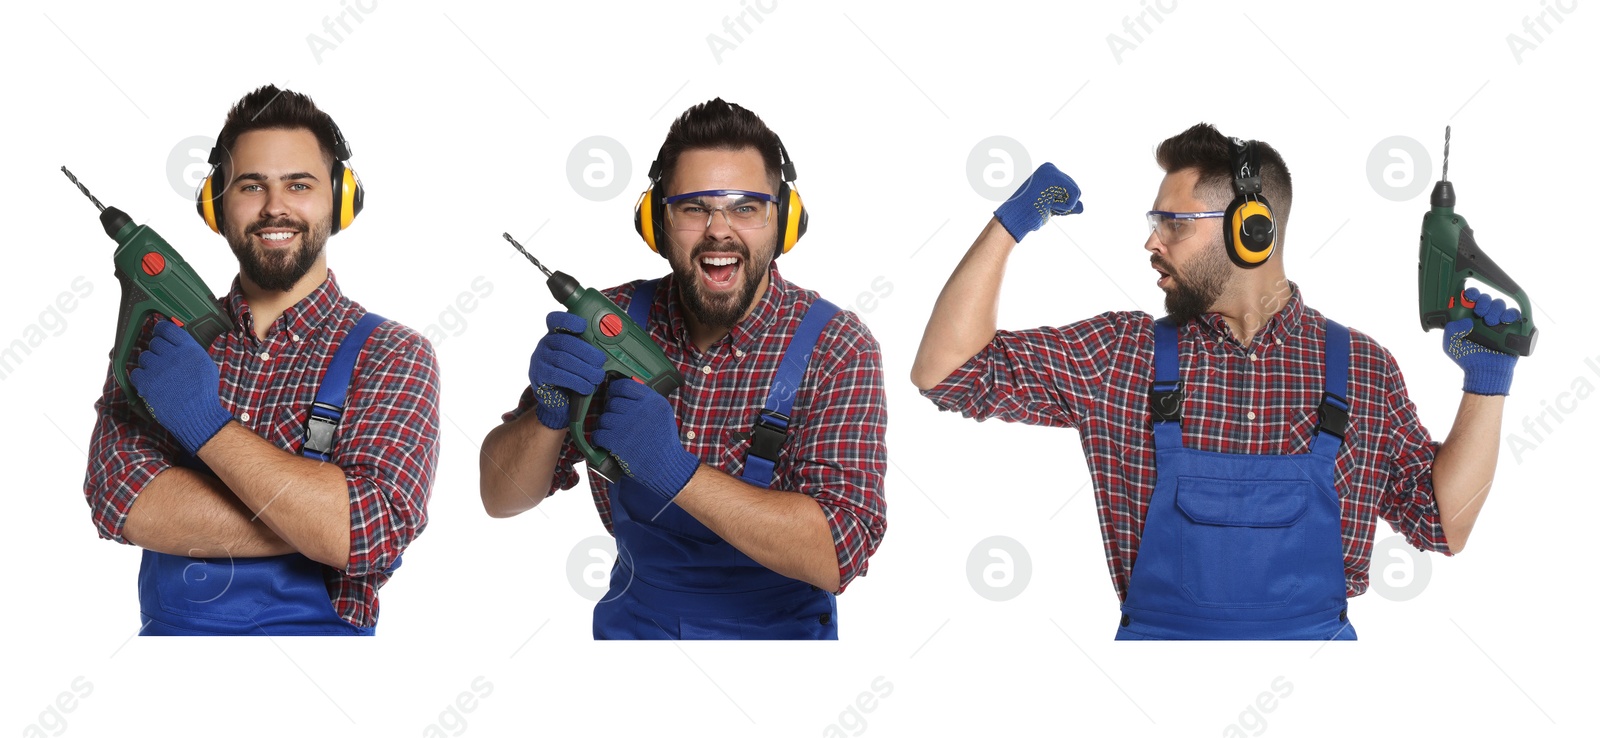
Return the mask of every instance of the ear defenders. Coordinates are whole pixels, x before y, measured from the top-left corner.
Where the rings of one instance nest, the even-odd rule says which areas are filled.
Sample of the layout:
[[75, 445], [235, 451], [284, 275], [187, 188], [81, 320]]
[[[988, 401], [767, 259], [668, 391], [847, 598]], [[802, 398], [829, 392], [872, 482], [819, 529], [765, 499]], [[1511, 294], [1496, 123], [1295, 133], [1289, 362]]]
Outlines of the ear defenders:
[[1234, 198], [1227, 208], [1225, 216], [1225, 244], [1228, 255], [1234, 264], [1247, 269], [1261, 266], [1272, 256], [1276, 241], [1276, 226], [1270, 205], [1262, 195], [1262, 182], [1257, 142], [1232, 138], [1233, 180]]
[[[793, 183], [797, 178], [796, 169], [780, 139], [778, 146], [781, 158], [782, 182], [776, 195], [777, 220], [781, 233], [780, 246], [774, 258], [790, 251], [807, 230], [808, 214]], [[665, 232], [665, 200], [667, 195], [661, 185], [662, 168], [659, 158], [651, 163], [648, 174], [650, 181], [648, 188], [641, 194], [635, 209], [634, 224], [637, 231], [652, 251], [665, 256], [661, 249]]]
[[[333, 151], [335, 162], [331, 172], [333, 187], [333, 209], [330, 235], [347, 228], [364, 207], [364, 191], [353, 169], [347, 163], [351, 153], [349, 145], [338, 126], [330, 120], [335, 140]], [[221, 196], [227, 185], [217, 179], [225, 152], [220, 145], [212, 147], [208, 159], [211, 169], [196, 192], [197, 211], [212, 231], [221, 234], [224, 223]]]

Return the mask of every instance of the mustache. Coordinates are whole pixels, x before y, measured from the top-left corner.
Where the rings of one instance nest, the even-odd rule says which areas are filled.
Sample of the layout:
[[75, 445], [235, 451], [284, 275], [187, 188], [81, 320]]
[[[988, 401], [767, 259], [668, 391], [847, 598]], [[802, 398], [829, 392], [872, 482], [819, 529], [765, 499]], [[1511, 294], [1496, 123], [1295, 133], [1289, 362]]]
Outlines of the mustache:
[[703, 240], [693, 249], [689, 257], [691, 263], [698, 262], [701, 256], [707, 253], [736, 253], [741, 260], [748, 262], [750, 258], [750, 251], [744, 244], [736, 242], [716, 242]]
[[280, 217], [272, 219], [264, 219], [253, 224], [246, 229], [246, 235], [252, 235], [268, 228], [276, 228], [295, 229], [303, 232], [308, 230], [306, 223], [286, 217]]

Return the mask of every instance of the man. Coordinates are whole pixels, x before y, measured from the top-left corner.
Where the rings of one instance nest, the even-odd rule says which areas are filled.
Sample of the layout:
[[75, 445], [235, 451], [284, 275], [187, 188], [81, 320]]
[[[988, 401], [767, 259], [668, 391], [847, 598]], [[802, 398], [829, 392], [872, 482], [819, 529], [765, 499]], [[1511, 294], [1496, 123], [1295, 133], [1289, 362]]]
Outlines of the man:
[[779, 139], [755, 114], [718, 98], [691, 108], [673, 123], [651, 172], [651, 186], [641, 198], [635, 221], [647, 244], [669, 260], [671, 278], [622, 285], [605, 291], [663, 350], [685, 380], [668, 398], [635, 381], [606, 381], [603, 353], [574, 335], [587, 327], [584, 319], [561, 311], [548, 315], [549, 332], [535, 347], [522, 400], [483, 441], [480, 495], [490, 516], [515, 516], [577, 481], [574, 464], [582, 457], [568, 434], [570, 402], [604, 387], [608, 394], [590, 441], [614, 455], [624, 472], [611, 484], [590, 469], [591, 490], [602, 521], [618, 542], [610, 590], [594, 610], [596, 639], [837, 638], [836, 594], [863, 573], [884, 532], [885, 407], [879, 346], [859, 319], [782, 278], [773, 261], [804, 232], [805, 213], [793, 185], [795, 171]]
[[[1460, 340], [1473, 326], [1470, 318], [1447, 326], [1445, 349], [1465, 369], [1466, 389], [1451, 435], [1441, 447], [1422, 428], [1392, 355], [1363, 333], [1343, 328], [1306, 305], [1296, 284], [1286, 279], [1280, 257], [1293, 193], [1289, 172], [1278, 153], [1265, 143], [1230, 140], [1203, 123], [1163, 142], [1155, 154], [1164, 170], [1145, 243], [1170, 315], [1159, 321], [1143, 312], [1108, 312], [1067, 326], [1016, 332], [995, 330], [998, 295], [1007, 259], [1018, 241], [1055, 215], [1082, 212], [1077, 184], [1046, 163], [996, 213], [955, 271], [937, 302], [915, 361], [912, 379], [937, 406], [980, 420], [990, 418], [1078, 429], [1093, 477], [1108, 563], [1123, 613], [1117, 639], [1353, 639], [1345, 599], [1366, 591], [1375, 515], [1383, 517], [1419, 549], [1452, 554], [1463, 548], [1492, 481], [1501, 416], [1515, 358]], [[1476, 308], [1488, 326], [1520, 319], [1501, 302], [1483, 299]]]
[[91, 444], [85, 492], [101, 537], [145, 548], [138, 584], [144, 634], [371, 634], [378, 618], [378, 592], [426, 521], [426, 505], [437, 458], [437, 372], [431, 346], [418, 333], [369, 312], [342, 294], [322, 250], [329, 235], [349, 225], [363, 202], [359, 183], [347, 166], [348, 146], [331, 118], [304, 95], [268, 85], [246, 95], [230, 111], [212, 153], [213, 170], [201, 188], [198, 206], [208, 225], [225, 237], [241, 268], [222, 305], [237, 326], [204, 347], [170, 320], [151, 321], [131, 381], [159, 425], [134, 417], [128, 396], [110, 379], [96, 407], [100, 414]]

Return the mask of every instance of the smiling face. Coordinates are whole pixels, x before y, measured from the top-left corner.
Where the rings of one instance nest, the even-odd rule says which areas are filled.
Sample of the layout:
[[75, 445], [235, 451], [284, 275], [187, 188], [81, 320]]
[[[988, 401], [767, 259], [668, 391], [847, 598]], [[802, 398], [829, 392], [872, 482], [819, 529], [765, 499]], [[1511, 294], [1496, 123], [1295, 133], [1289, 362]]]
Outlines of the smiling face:
[[[1151, 253], [1151, 264], [1160, 276], [1156, 284], [1166, 292], [1165, 309], [1180, 323], [1207, 313], [1228, 288], [1234, 276], [1234, 269], [1223, 247], [1223, 218], [1195, 219], [1191, 226], [1192, 234], [1172, 245], [1163, 244], [1153, 231], [1148, 237], [1144, 248]], [[1171, 212], [1202, 212], [1224, 209], [1200, 199], [1195, 189], [1199, 173], [1194, 169], [1184, 169], [1165, 175], [1152, 209]], [[1212, 201], [1218, 198], [1212, 193]]]
[[[764, 226], [736, 231], [722, 211], [711, 214], [709, 227], [704, 228], [704, 214], [692, 221], [681, 218], [667, 224], [667, 246], [665, 253], [688, 311], [703, 327], [728, 329], [744, 318], [767, 288], [769, 267], [776, 254], [778, 229], [775, 204]], [[693, 149], [680, 154], [667, 195], [726, 189], [777, 195], [760, 154], [754, 147], [735, 150]]]
[[333, 187], [330, 181], [331, 161], [325, 156], [315, 136], [307, 128], [253, 130], [240, 135], [230, 152], [229, 180], [222, 199], [226, 222], [225, 235], [240, 264], [241, 276], [265, 290], [288, 292], [318, 263], [331, 229]]

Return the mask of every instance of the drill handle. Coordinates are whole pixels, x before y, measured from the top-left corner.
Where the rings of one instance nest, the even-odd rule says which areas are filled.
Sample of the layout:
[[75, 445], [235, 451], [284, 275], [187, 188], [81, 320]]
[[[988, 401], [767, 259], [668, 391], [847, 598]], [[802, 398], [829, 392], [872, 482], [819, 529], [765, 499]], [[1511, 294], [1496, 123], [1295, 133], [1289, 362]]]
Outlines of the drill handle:
[[608, 450], [592, 445], [586, 436], [585, 423], [589, 410], [595, 399], [601, 393], [596, 393], [584, 396], [571, 403], [570, 434], [575, 444], [582, 453], [589, 469], [611, 483], [618, 481], [624, 473], [618, 460]]
[[121, 285], [121, 298], [116, 330], [116, 339], [111, 360], [113, 376], [136, 414], [148, 421], [153, 421], [153, 414], [147, 404], [132, 385], [129, 370], [147, 316], [155, 310], [155, 302], [141, 289], [137, 283], [118, 270], [116, 276]]
[[1451, 312], [1451, 319], [1471, 316], [1475, 323], [1467, 339], [1498, 351], [1519, 356], [1530, 356], [1537, 343], [1538, 332], [1533, 320], [1531, 301], [1521, 287], [1477, 246], [1471, 227], [1463, 227], [1460, 234], [1456, 267], [1458, 278], [1457, 290], [1464, 289], [1465, 279], [1469, 277], [1481, 280], [1498, 293], [1515, 302], [1522, 316], [1518, 323], [1489, 326], [1464, 306]]
[[1460, 234], [1457, 251], [1456, 270], [1471, 270], [1471, 276], [1481, 279], [1502, 293], [1516, 298], [1524, 315], [1529, 315], [1531, 306], [1527, 304], [1526, 297], [1519, 285], [1484, 252], [1477, 245], [1471, 227], [1463, 227]]

